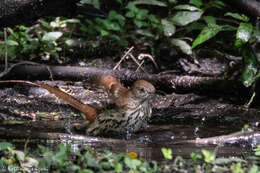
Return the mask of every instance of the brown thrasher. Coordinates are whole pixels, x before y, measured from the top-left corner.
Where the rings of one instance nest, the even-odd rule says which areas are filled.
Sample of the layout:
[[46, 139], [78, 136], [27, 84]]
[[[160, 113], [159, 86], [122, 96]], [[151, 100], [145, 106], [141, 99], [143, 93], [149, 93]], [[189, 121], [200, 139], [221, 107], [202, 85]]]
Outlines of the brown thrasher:
[[144, 80], [138, 80], [128, 89], [124, 87], [113, 77], [109, 76], [105, 76], [100, 79], [99, 83], [105, 87], [109, 94], [113, 99], [115, 104], [114, 108], [99, 113], [99, 111], [93, 107], [82, 103], [66, 93], [62, 91], [57, 88], [50, 86], [46, 84], [36, 83], [20, 80], [14, 80], [0, 81], [0, 83], [9, 82], [15, 82], [24, 83], [36, 86], [41, 87], [56, 95], [59, 98], [65, 101], [73, 107], [77, 109], [84, 114], [85, 117], [88, 121], [88, 127], [86, 133], [93, 136], [108, 134], [110, 132], [115, 132], [120, 134], [130, 132], [135, 132], [141, 130], [147, 125], [147, 121], [151, 118], [152, 109], [148, 102], [149, 96], [153, 94], [155, 90], [154, 86], [150, 83]]
[[115, 78], [110, 76], [107, 76], [102, 78], [100, 83], [107, 89], [112, 96], [115, 102], [116, 106], [112, 109], [103, 111], [102, 113], [98, 115], [94, 122], [90, 124], [86, 131], [87, 134], [95, 136], [105, 134], [112, 132], [120, 133], [120, 134], [136, 132], [142, 129], [146, 126], [148, 121], [150, 118], [152, 113], [152, 109], [148, 101], [150, 96], [155, 92], [154, 86], [150, 83], [144, 80], [139, 80], [134, 83], [131, 88], [127, 89], [120, 84]]

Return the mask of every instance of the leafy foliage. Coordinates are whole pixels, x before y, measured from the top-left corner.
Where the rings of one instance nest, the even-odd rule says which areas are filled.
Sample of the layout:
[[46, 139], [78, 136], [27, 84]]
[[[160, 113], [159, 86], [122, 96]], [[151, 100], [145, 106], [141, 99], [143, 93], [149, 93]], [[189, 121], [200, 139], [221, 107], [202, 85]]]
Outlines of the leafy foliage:
[[[97, 8], [104, 8], [108, 9], [108, 17], [104, 19], [97, 18], [92, 20], [83, 18], [82, 16], [77, 19], [70, 19], [56, 18], [50, 22], [41, 20], [39, 24], [31, 28], [23, 26], [18, 26], [13, 29], [9, 28], [8, 49], [8, 56], [10, 60], [21, 59], [40, 60], [53, 60], [60, 63], [67, 62], [67, 57], [71, 56], [76, 57], [89, 57], [96, 54], [101, 55], [108, 54], [119, 55], [126, 46], [134, 46], [151, 54], [155, 54], [160, 47], [166, 46], [170, 48], [176, 48], [188, 56], [193, 56], [195, 52], [199, 52], [201, 48], [226, 50], [234, 54], [247, 54], [245, 59], [243, 55], [244, 65], [242, 80], [243, 84], [248, 87], [258, 78], [257, 72], [253, 72], [249, 62], [254, 62], [254, 53], [245, 53], [251, 45], [259, 42], [260, 32], [253, 24], [253, 19], [230, 8], [222, 0], [213, 0], [209, 1], [195, 0], [184, 1], [170, 0], [166, 1], [160, 0], [136, 0], [132, 1], [124, 0], [109, 1], [97, 0], [82, 0], [83, 3], [91, 3]], [[4, 45], [2, 41], [0, 45], [1, 57], [3, 60], [4, 52]], [[258, 66], [253, 63], [254, 71], [258, 71]], [[255, 50], [251, 49], [251, 52]]]
[[[171, 149], [162, 148], [162, 152], [165, 157], [166, 161], [159, 164], [154, 161], [147, 162], [142, 159], [132, 158], [127, 154], [119, 153], [113, 153], [109, 151], [99, 152], [95, 152], [88, 148], [83, 148], [80, 150], [74, 150], [68, 145], [59, 145], [57, 151], [50, 150], [49, 148], [38, 145], [38, 154], [36, 159], [24, 152], [19, 150], [15, 150], [11, 143], [4, 142], [0, 142], [0, 146], [7, 146], [0, 149], [1, 159], [0, 161], [1, 171], [17, 172], [30, 172], [33, 170], [43, 172], [86, 172], [90, 173], [99, 172], [114, 172], [118, 173], [125, 172], [151, 173], [156, 172], [176, 172], [176, 170], [183, 172], [192, 172], [196, 171], [205, 172], [234, 172], [238, 173], [243, 172], [250, 172], [252, 173], [260, 171], [256, 163], [260, 160], [258, 152], [260, 147], [259, 145], [255, 150], [255, 155], [247, 160], [234, 157], [227, 158], [217, 157], [215, 153], [204, 150], [200, 153], [191, 153], [191, 160], [187, 161], [179, 156], [173, 158]], [[131, 155], [133, 155], [132, 151]]]

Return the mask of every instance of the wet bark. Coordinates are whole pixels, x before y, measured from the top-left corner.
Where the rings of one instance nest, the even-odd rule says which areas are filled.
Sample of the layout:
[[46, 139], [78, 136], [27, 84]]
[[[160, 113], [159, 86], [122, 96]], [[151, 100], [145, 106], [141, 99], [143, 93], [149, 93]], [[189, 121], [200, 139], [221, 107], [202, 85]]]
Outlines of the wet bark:
[[244, 132], [240, 131], [242, 132], [238, 132], [227, 135], [218, 136], [206, 138], [197, 139], [193, 140], [189, 140], [178, 142], [175, 144], [186, 143], [190, 143], [204, 145], [208, 145], [212, 144], [215, 145], [234, 144], [243, 144], [254, 145], [255, 148], [259, 143], [260, 145], [260, 131], [248, 132]]
[[[24, 131], [24, 133], [21, 133], [21, 131], [14, 128], [10, 128], [0, 127], [0, 138], [3, 139], [23, 139], [31, 143], [35, 142], [37, 143], [38, 142], [33, 140], [47, 140], [45, 141], [53, 140], [57, 142], [65, 141], [69, 141], [86, 143], [90, 142], [91, 143], [100, 143], [104, 142], [108, 145], [111, 144], [122, 143], [120, 144], [125, 143], [134, 142], [134, 140], [128, 140], [128, 141], [116, 139], [97, 137], [92, 137], [81, 135], [63, 133], [47, 132], [41, 132], [29, 130]], [[197, 139], [193, 140], [186, 140], [177, 142], [173, 142], [172, 145], [178, 145], [186, 143], [198, 144], [203, 145], [219, 145], [221, 146], [227, 144], [246, 145], [244, 144], [251, 145], [255, 145], [251, 147], [255, 147], [260, 144], [260, 133], [259, 131], [255, 131], [253, 132], [238, 132], [227, 135], [218, 136], [214, 137]]]

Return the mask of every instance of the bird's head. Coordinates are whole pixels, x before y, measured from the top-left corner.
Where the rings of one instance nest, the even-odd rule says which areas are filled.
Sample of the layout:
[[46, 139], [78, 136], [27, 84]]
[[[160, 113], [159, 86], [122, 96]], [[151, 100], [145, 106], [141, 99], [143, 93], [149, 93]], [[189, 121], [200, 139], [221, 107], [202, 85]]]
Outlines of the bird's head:
[[150, 83], [144, 80], [138, 80], [135, 82], [134, 83], [131, 88], [132, 93], [136, 99], [137, 98], [143, 100], [147, 99], [149, 96], [154, 94], [155, 92], [155, 87]]

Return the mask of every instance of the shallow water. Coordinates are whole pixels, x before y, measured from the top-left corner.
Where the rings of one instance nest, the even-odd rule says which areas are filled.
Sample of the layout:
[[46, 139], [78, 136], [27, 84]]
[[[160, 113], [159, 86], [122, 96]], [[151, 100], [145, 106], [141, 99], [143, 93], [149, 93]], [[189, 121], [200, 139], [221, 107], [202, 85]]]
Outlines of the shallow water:
[[[112, 140], [107, 141], [103, 138], [84, 143], [83, 145], [90, 146], [92, 149], [101, 151], [106, 150], [110, 150], [116, 152], [124, 152], [122, 153], [134, 152], [138, 153], [139, 157], [143, 158], [147, 160], [154, 160], [159, 161], [163, 160], [163, 156], [161, 152], [161, 147], [171, 148], [174, 156], [178, 155], [186, 158], [190, 158], [190, 152], [200, 153], [201, 149], [205, 149], [211, 151], [217, 151], [217, 156], [241, 156], [246, 154], [250, 152], [252, 148], [248, 147], [248, 145], [243, 146], [239, 145], [227, 146], [205, 145], [192, 144], [188, 143], [176, 144], [176, 142], [191, 139], [214, 136], [218, 135], [222, 135], [231, 133], [231, 127], [216, 126], [211, 128], [204, 128], [202, 129], [196, 126], [180, 125], [151, 125], [146, 131], [136, 134], [127, 136], [128, 139], [117, 139], [113, 142]], [[73, 147], [77, 148], [79, 145], [74, 143]], [[234, 131], [237, 130], [233, 128]]]

